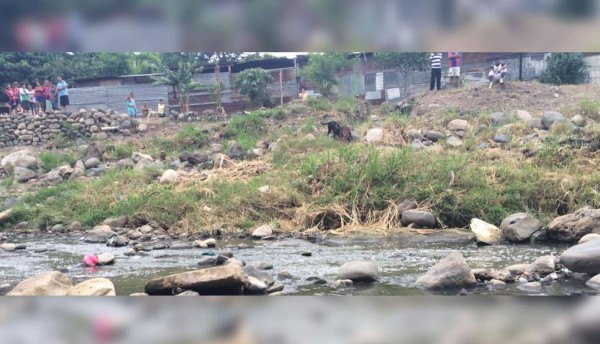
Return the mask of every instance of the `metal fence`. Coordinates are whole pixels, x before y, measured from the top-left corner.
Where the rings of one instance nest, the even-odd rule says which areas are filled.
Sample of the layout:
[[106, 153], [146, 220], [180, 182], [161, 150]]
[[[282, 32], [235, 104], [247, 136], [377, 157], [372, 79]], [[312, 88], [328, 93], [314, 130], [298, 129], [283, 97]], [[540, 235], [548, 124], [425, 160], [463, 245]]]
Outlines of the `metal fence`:
[[[428, 91], [430, 86], [430, 72], [411, 72], [407, 77], [407, 94], [405, 94], [405, 76], [397, 70], [391, 69], [366, 69], [358, 72], [354, 71], [339, 75], [340, 84], [338, 90], [341, 96], [353, 96], [357, 94], [364, 94], [366, 100], [378, 100], [382, 101], [400, 99], [417, 94]], [[491, 65], [496, 57], [508, 65], [508, 71], [507, 80], [519, 80], [519, 54], [511, 53], [509, 54], [491, 54], [479, 59], [472, 59], [461, 64], [461, 77], [465, 86], [487, 84], [487, 74]], [[521, 61], [521, 80], [530, 80], [538, 78], [546, 67], [545, 58], [548, 54], [540, 53], [530, 53], [524, 55]], [[596, 80], [600, 81], [600, 56], [593, 56], [594, 65], [590, 62], [590, 73], [592, 81]], [[442, 62], [442, 75], [441, 86], [445, 87], [449, 84], [447, 60], [445, 56]]]
[[[407, 95], [404, 90], [405, 78], [398, 70], [375, 68], [369, 69], [359, 64], [353, 70], [339, 75], [338, 93], [343, 96], [365, 95], [365, 99], [375, 101], [395, 100], [429, 91], [430, 72], [413, 72], [408, 75]], [[154, 110], [160, 98], [167, 100], [170, 89], [166, 87], [154, 87], [148, 84], [134, 84], [117, 86], [76, 88], [69, 90], [71, 104], [75, 108], [110, 108], [114, 110], [126, 112], [126, 99], [130, 92], [134, 92], [138, 107], [145, 102]], [[521, 60], [518, 53], [500, 53], [496, 54], [482, 54], [481, 58], [470, 59], [461, 63], [461, 76], [465, 87], [486, 84], [488, 71], [495, 58], [499, 58], [508, 65], [507, 80], [518, 80], [520, 63], [522, 80], [532, 80], [538, 78], [546, 67], [545, 59], [549, 53], [526, 53]], [[294, 67], [270, 70], [274, 80], [268, 87], [277, 105], [282, 96], [288, 100], [297, 98], [298, 90]], [[220, 80], [224, 85], [222, 96], [223, 104], [239, 101], [241, 97], [231, 89], [231, 81], [235, 79], [235, 74], [231, 75], [227, 72], [221, 72]], [[585, 58], [589, 65], [589, 83], [600, 83], [600, 55], [593, 55]], [[205, 84], [214, 84], [216, 81], [214, 73], [207, 73], [194, 76], [195, 81]], [[445, 56], [442, 62], [442, 88], [449, 84], [447, 60]], [[205, 106], [215, 104], [212, 100], [206, 103], [190, 105]], [[279, 74], [282, 70], [282, 82], [280, 85]], [[208, 94], [204, 90], [197, 95]], [[172, 108], [178, 108], [175, 103]]]

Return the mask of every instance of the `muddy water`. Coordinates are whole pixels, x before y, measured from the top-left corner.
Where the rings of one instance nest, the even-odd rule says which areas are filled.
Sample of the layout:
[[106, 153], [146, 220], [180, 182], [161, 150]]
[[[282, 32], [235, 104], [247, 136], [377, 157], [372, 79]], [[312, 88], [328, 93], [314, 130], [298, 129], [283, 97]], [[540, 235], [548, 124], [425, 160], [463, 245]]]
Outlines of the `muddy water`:
[[[75, 282], [95, 277], [106, 277], [113, 281], [118, 295], [126, 295], [137, 292], [143, 292], [145, 283], [152, 278], [197, 269], [197, 262], [207, 253], [217, 253], [221, 250], [231, 250], [236, 258], [251, 264], [266, 262], [273, 264], [274, 268], [270, 271], [273, 275], [282, 270], [287, 270], [295, 279], [276, 282], [285, 284], [285, 292], [300, 295], [328, 294], [377, 295], [423, 295], [427, 293], [412, 287], [417, 278], [438, 261], [454, 249], [460, 251], [472, 268], [501, 268], [512, 264], [533, 262], [537, 257], [550, 254], [558, 255], [567, 247], [557, 246], [508, 245], [480, 247], [470, 242], [455, 243], [441, 242], [418, 243], [390, 237], [348, 238], [337, 238], [315, 243], [298, 239], [285, 239], [277, 241], [219, 240], [217, 249], [153, 250], [146, 256], [124, 257], [125, 248], [113, 248], [100, 244], [86, 244], [76, 237], [60, 237], [29, 234], [12, 241], [16, 243], [25, 243], [28, 249], [11, 252], [0, 251], [0, 284], [7, 283], [14, 285], [24, 278], [53, 269], [67, 269], [66, 274]], [[305, 280], [315, 275], [330, 281], [335, 280], [338, 267], [344, 263], [353, 260], [369, 260], [377, 262], [380, 270], [379, 282], [371, 285], [359, 285], [343, 290], [333, 290], [324, 285], [316, 286]], [[584, 281], [571, 279], [543, 285], [543, 295], [569, 295], [575, 293], [590, 292]], [[98, 253], [109, 252], [116, 256], [115, 265], [92, 269], [79, 266], [82, 258], [86, 253]], [[516, 288], [517, 284], [511, 284], [507, 290], [492, 292], [499, 295], [525, 295]], [[475, 294], [491, 294], [484, 286], [469, 290]], [[312, 257], [301, 256], [301, 252], [312, 252]], [[34, 253], [35, 249], [48, 248], [46, 252]], [[455, 295], [457, 291], [446, 291], [441, 294]], [[237, 248], [241, 244], [246, 244], [247, 248]]]

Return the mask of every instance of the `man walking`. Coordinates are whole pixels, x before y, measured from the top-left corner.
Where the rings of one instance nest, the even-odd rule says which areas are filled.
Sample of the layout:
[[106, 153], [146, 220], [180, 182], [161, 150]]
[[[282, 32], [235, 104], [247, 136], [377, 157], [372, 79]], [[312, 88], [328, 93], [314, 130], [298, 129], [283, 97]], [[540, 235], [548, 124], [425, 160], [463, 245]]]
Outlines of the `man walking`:
[[431, 65], [431, 72], [430, 91], [434, 91], [434, 85], [439, 91], [441, 87], [441, 69], [442, 53], [435, 52], [431, 53], [429, 58]]
[[68, 84], [63, 80], [61, 76], [57, 76], [57, 87], [59, 99], [59, 105], [63, 107], [64, 112], [66, 113], [68, 112], [69, 100], [68, 92], [67, 87], [68, 89]]
[[457, 88], [461, 88], [460, 73], [460, 63], [461, 53], [457, 52], [448, 52], [449, 66], [449, 70], [448, 75], [450, 79], [450, 84]]

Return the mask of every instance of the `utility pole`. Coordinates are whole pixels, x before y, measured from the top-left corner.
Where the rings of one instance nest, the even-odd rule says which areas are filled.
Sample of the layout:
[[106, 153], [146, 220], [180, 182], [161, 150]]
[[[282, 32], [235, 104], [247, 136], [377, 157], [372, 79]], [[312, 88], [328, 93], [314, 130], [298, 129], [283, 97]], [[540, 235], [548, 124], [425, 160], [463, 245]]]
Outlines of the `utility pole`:
[[296, 99], [299, 99], [299, 84], [300, 78], [298, 65], [297, 61], [297, 57], [298, 56], [294, 57], [294, 63], [296, 82], [297, 90], [296, 95]]
[[520, 81], [524, 80], [522, 78], [522, 67], [523, 57], [523, 53], [519, 53], [519, 81]]

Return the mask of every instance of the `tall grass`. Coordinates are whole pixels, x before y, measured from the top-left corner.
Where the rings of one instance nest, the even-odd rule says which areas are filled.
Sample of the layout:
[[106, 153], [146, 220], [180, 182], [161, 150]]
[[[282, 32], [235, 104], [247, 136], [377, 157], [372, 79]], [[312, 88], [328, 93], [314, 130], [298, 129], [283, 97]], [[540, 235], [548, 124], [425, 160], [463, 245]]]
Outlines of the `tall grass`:
[[73, 152], [64, 152], [58, 153], [46, 151], [42, 151], [38, 156], [41, 163], [41, 167], [46, 171], [49, 171], [55, 168], [65, 164], [72, 165], [77, 161], [77, 153]]
[[171, 137], [154, 137], [150, 143], [150, 150], [157, 151], [161, 150], [167, 153], [180, 152], [184, 150], [192, 150], [199, 149], [207, 145], [209, 141], [207, 136], [200, 127], [189, 125], [181, 129]]

